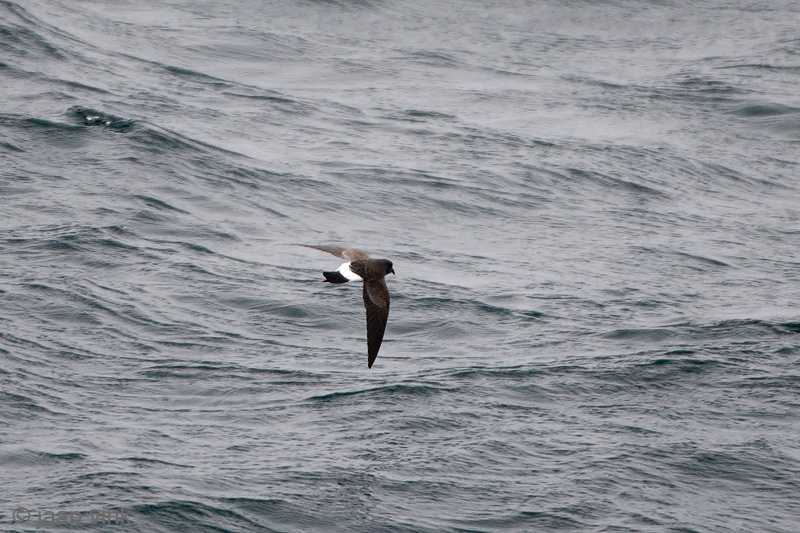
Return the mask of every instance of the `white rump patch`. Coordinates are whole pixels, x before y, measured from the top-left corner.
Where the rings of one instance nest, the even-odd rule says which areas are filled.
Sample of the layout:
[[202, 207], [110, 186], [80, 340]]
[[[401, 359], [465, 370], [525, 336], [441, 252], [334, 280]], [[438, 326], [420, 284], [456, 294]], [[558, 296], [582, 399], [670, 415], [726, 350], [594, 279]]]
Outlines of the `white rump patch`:
[[350, 262], [346, 262], [341, 265], [337, 270], [341, 274], [350, 281], [363, 281], [363, 278], [351, 270], [350, 266]]

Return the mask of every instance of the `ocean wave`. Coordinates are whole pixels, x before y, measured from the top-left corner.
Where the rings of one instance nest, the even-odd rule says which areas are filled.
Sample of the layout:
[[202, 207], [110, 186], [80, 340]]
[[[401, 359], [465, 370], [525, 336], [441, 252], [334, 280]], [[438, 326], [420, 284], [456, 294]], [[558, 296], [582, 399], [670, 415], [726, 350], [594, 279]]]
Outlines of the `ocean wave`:
[[[138, 5], [41, 1], [24, 5], [0, 0], [0, 50], [6, 108], [0, 115], [3, 215], [0, 219], [0, 416], [5, 430], [0, 462], [14, 473], [0, 480], [0, 507], [83, 511], [121, 505], [134, 531], [215, 530], [225, 531], [700, 530], [790, 530], [797, 523], [795, 450], [800, 327], [797, 311], [797, 103], [790, 98], [798, 49], [786, 6], [752, 9], [703, 5], [690, 12], [665, 4], [437, 5], [364, 2], [239, 3]], [[393, 260], [397, 274], [388, 280], [392, 307], [381, 355], [367, 370], [361, 286], [323, 284], [319, 271], [336, 268], [339, 259], [303, 255], [295, 242], [354, 246]], [[0, 526], [20, 529], [5, 513]]]

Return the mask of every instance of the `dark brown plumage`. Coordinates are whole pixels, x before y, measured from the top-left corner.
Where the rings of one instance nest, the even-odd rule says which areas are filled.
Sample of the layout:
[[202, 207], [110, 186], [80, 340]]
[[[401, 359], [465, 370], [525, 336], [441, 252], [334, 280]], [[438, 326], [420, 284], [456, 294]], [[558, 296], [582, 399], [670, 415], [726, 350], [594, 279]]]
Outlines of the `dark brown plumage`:
[[345, 283], [349, 281], [363, 280], [363, 298], [366, 311], [368, 354], [368, 368], [371, 368], [376, 358], [382, 342], [389, 314], [390, 298], [385, 278], [388, 273], [394, 274], [393, 265], [391, 261], [384, 259], [374, 259], [361, 250], [328, 246], [300, 245], [330, 253], [350, 262], [342, 264], [335, 272], [323, 272], [327, 282], [336, 283]]

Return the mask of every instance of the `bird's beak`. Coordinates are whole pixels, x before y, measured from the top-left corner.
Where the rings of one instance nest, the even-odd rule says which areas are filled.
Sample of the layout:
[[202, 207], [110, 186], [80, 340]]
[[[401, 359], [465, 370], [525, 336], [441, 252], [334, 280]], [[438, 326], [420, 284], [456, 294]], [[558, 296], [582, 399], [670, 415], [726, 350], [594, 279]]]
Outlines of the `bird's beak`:
[[395, 275], [395, 271], [392, 269], [391, 268], [391, 272], [394, 276]]

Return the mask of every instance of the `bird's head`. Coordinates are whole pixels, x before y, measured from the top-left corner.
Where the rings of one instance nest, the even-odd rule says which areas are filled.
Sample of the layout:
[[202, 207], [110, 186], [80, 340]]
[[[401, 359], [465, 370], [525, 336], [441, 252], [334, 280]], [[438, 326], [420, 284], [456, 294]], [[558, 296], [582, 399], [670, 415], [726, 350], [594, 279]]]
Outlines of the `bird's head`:
[[393, 264], [390, 260], [385, 260], [385, 264], [386, 270], [385, 274], [387, 275], [390, 273], [395, 274], [395, 272], [393, 268]]

